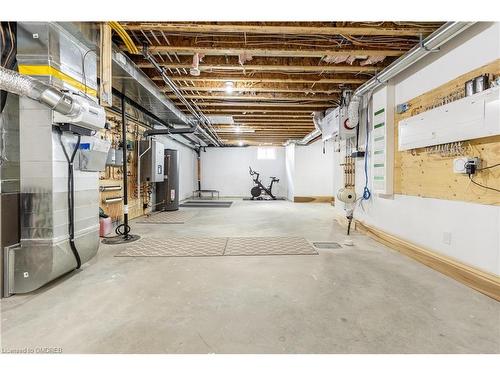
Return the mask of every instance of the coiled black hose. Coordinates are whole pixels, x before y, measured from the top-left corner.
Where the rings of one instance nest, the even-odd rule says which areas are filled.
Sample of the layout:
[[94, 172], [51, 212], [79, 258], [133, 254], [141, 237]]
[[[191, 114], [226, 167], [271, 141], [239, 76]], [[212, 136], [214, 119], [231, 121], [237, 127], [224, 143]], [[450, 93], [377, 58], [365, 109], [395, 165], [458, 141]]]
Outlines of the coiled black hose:
[[[128, 236], [128, 234], [131, 230], [130, 226], [127, 224], [123, 224], [125, 223], [118, 225], [115, 230], [115, 233], [119, 236], [129, 237]], [[121, 229], [122, 227], [123, 229], [123, 230]]]

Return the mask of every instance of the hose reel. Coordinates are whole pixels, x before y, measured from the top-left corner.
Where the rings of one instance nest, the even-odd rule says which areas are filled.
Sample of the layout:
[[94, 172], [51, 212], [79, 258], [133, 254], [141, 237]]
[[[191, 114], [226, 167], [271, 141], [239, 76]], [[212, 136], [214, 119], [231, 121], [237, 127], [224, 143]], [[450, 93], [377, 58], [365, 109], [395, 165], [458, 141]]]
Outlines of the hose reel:
[[347, 203], [354, 203], [356, 200], [356, 193], [353, 187], [345, 187], [340, 189], [339, 190], [337, 194], [337, 199], [342, 202]]

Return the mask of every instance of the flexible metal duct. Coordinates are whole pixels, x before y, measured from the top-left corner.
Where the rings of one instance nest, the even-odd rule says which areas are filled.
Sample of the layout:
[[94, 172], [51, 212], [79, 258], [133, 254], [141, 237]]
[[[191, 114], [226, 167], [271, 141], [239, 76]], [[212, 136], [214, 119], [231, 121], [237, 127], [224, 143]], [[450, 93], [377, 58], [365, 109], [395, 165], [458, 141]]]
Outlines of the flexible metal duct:
[[[352, 100], [358, 99], [362, 96], [374, 90], [383, 85], [388, 81], [427, 55], [438, 50], [438, 48], [473, 25], [476, 22], [448, 22], [441, 27], [425, 39], [417, 46], [412, 49], [391, 64], [374, 77], [367, 81], [354, 92]], [[308, 134], [302, 139], [296, 142], [298, 144], [307, 144], [322, 133], [316, 129]]]
[[348, 106], [348, 112], [349, 126], [352, 128], [357, 126], [359, 122], [359, 108], [361, 100], [361, 97], [356, 95], [352, 97]]
[[44, 104], [58, 112], [68, 116], [75, 116], [79, 114], [82, 109], [80, 105], [74, 101], [72, 97], [47, 84], [32, 77], [21, 74], [15, 71], [0, 67], [0, 89], [21, 96], [25, 96]]

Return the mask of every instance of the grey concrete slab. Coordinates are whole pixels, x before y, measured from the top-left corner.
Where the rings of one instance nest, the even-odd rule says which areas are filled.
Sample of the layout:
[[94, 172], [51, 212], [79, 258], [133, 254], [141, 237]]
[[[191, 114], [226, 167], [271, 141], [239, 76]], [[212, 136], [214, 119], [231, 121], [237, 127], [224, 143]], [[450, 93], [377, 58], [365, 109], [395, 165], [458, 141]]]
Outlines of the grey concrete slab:
[[[1, 302], [1, 345], [4, 350], [27, 347], [61, 347], [64, 353], [500, 353], [500, 307], [499, 303], [360, 234], [353, 234], [354, 246], [331, 250], [318, 249], [319, 256], [282, 256], [171, 258], [120, 258], [114, 256], [128, 245], [101, 246], [97, 257], [81, 269], [33, 293], [14, 296]], [[187, 223], [178, 225], [132, 225], [133, 233], [157, 239], [175, 236], [243, 237], [254, 236], [299, 236], [311, 241], [333, 241], [342, 243], [345, 231], [335, 223], [331, 207], [326, 204], [296, 204], [288, 202], [260, 202], [236, 201], [230, 210], [206, 208]]]

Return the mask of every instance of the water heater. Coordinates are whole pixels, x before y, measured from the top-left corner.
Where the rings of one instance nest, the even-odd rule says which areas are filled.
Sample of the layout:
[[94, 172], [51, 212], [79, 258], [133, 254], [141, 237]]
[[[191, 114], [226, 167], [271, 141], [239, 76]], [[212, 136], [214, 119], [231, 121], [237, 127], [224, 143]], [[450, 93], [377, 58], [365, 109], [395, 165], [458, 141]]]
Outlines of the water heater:
[[178, 150], [166, 149], [164, 151], [164, 167], [165, 173], [163, 182], [161, 182], [156, 184], [156, 203], [159, 210], [174, 211], [179, 209], [179, 181], [178, 158]]

